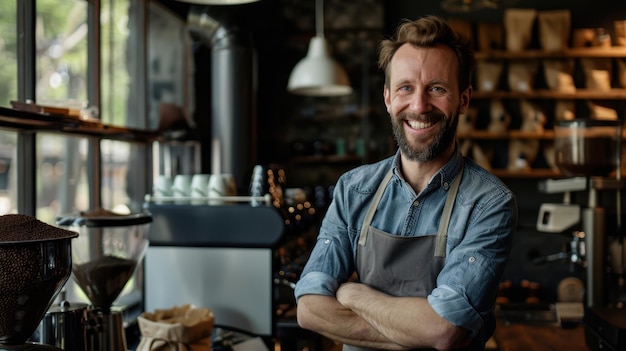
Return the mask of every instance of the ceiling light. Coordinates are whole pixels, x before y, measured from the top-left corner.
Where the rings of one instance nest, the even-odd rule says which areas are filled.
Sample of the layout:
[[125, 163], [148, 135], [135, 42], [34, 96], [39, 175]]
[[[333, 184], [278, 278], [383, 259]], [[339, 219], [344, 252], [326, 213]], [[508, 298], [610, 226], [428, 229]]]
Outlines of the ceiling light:
[[324, 37], [323, 20], [323, 0], [316, 0], [316, 35], [310, 41], [306, 57], [297, 63], [290, 75], [288, 83], [288, 91], [294, 94], [312, 96], [334, 96], [347, 95], [352, 93], [352, 88], [350, 84], [348, 76], [344, 69], [330, 56], [329, 47]]

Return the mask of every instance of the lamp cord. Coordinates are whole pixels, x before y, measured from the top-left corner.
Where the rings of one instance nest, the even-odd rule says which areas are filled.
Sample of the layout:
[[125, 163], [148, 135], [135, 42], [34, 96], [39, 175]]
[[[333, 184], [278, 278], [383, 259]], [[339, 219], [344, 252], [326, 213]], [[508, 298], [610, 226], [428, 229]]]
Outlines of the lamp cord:
[[323, 0], [316, 0], [316, 36], [323, 38], [324, 36], [324, 15], [323, 4]]

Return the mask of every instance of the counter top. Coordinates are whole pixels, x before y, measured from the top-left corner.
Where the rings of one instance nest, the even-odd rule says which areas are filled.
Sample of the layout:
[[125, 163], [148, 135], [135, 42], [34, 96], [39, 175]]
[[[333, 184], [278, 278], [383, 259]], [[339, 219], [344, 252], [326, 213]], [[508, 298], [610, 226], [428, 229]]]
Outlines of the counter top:
[[541, 351], [565, 350], [572, 351], [589, 351], [590, 349], [586, 346], [585, 337], [584, 325], [581, 323], [572, 328], [563, 328], [559, 326], [545, 325], [519, 324], [509, 324], [499, 321], [498, 322], [493, 338], [497, 344], [499, 351], [528, 351], [526, 350]]

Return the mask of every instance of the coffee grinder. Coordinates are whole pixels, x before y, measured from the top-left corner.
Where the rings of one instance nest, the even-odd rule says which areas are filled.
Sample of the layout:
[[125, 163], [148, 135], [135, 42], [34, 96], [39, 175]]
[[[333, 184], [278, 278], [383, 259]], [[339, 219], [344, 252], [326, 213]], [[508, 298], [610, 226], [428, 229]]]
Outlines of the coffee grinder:
[[15, 214], [0, 216], [0, 351], [64, 351], [53, 346], [30, 341], [30, 337], [35, 331], [43, 316], [70, 276], [72, 260], [71, 253], [71, 241], [78, 234], [45, 224], [30, 216]]
[[96, 334], [90, 337], [87, 347], [87, 351], [126, 351], [127, 347], [122, 312], [111, 308], [133, 274], [138, 264], [143, 258], [148, 246], [148, 228], [153, 216], [147, 213], [121, 215], [102, 209], [98, 209], [75, 217], [59, 218], [57, 225], [79, 233], [72, 245], [72, 271], [74, 280], [87, 296], [91, 303], [89, 317], [90, 323], [98, 326]]
[[[619, 324], [626, 326], [626, 318], [620, 317], [621, 322], [616, 324], [615, 319], [605, 317], [615, 315], [626, 316], [622, 309], [625, 301], [622, 293], [624, 282], [624, 239], [621, 222], [621, 189], [625, 187], [621, 175], [621, 156], [622, 122], [617, 120], [576, 119], [556, 122], [554, 129], [555, 161], [560, 171], [569, 178], [554, 180], [548, 180], [540, 184], [540, 190], [547, 192], [561, 192], [565, 194], [563, 204], [543, 204], [540, 209], [537, 225], [538, 230], [557, 232], [581, 223], [575, 232], [573, 242], [583, 240], [579, 252], [572, 252], [572, 257], [577, 256], [585, 269], [585, 304], [584, 317], [587, 345], [593, 349], [602, 344], [612, 349], [625, 341], [619, 341], [615, 338], [609, 340], [601, 333], [606, 332], [614, 336], [621, 333], [622, 328]], [[577, 212], [577, 205], [570, 202], [570, 192], [583, 192], [586, 196], [587, 205]], [[614, 209], [615, 221], [610, 219]], [[578, 249], [572, 245], [572, 250]]]

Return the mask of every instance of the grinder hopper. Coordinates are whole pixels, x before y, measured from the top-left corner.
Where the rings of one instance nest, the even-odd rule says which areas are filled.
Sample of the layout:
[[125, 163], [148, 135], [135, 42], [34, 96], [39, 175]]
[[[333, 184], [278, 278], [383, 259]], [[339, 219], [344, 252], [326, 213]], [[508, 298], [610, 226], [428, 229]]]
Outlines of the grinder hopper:
[[122, 215], [102, 209], [97, 209], [77, 217], [66, 217], [58, 219], [58, 225], [80, 233], [72, 244], [72, 266], [73, 278], [87, 296], [94, 308], [100, 312], [104, 331], [98, 342], [100, 346], [96, 350], [103, 351], [126, 351], [124, 334], [120, 312], [112, 311], [111, 307], [126, 285], [145, 254], [148, 244], [147, 234], [149, 224], [152, 220], [151, 214], [145, 213]]
[[18, 214], [0, 215], [0, 350], [60, 350], [56, 347], [26, 341], [34, 332], [45, 313], [71, 274], [71, 240], [78, 234], [52, 226], [38, 220], [34, 217]]

